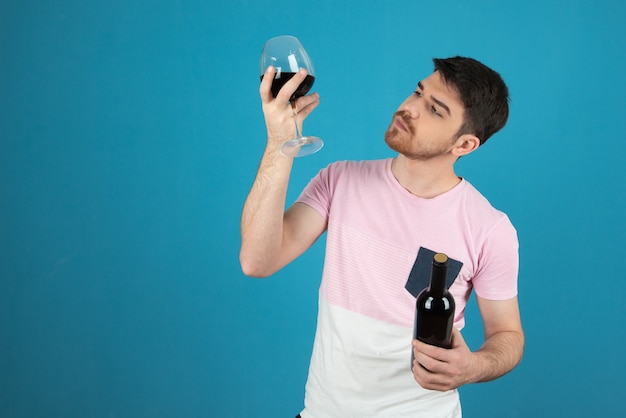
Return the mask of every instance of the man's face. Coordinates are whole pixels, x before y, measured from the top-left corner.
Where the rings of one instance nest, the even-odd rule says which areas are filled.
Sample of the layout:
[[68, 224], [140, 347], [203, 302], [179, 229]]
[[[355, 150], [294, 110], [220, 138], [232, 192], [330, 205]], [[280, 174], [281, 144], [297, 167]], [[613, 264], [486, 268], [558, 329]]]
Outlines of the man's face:
[[435, 72], [419, 83], [416, 91], [403, 102], [394, 114], [392, 121], [385, 134], [385, 140], [389, 147], [411, 159], [428, 160], [448, 153], [458, 138], [457, 134], [463, 122], [464, 107], [457, 91], [448, 87], [438, 72]]

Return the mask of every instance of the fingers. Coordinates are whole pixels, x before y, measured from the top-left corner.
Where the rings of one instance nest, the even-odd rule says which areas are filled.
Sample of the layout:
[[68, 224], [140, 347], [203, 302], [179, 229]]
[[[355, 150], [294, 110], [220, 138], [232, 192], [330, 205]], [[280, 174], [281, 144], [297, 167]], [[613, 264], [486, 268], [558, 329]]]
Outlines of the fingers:
[[[300, 69], [292, 78], [281, 87], [275, 99], [283, 103], [287, 103], [291, 98], [300, 85], [305, 79], [308, 74], [307, 69]], [[262, 78], [259, 90], [261, 98], [264, 103], [270, 102], [274, 97], [272, 93], [272, 86], [276, 73], [276, 69], [272, 66], [268, 66]]]
[[426, 350], [414, 349], [414, 356], [417, 363], [423, 368], [432, 373], [442, 373], [447, 371], [448, 367], [448, 362], [441, 358], [441, 356], [437, 355], [440, 352], [437, 350], [429, 350], [430, 347], [435, 348], [439, 347], [429, 346], [425, 344], [427, 346]]
[[429, 344], [428, 344], [416, 339], [412, 341], [413, 348], [416, 354], [419, 352], [431, 357], [443, 360], [445, 360], [450, 350], [444, 348]]
[[275, 70], [273, 66], [268, 66], [265, 72], [262, 77], [261, 84], [259, 90], [262, 102], [265, 103], [270, 101], [274, 98], [271, 91], [271, 87], [275, 74]]
[[456, 388], [453, 382], [448, 376], [429, 371], [416, 361], [413, 368], [414, 379], [424, 388], [432, 390], [445, 391]]
[[318, 93], [314, 93], [309, 95], [301, 97], [295, 101], [294, 106], [295, 112], [298, 118], [304, 119], [318, 106], [320, 102]]
[[424, 353], [416, 349], [415, 350], [415, 360], [413, 366], [413, 373], [415, 381], [426, 389], [444, 391], [452, 389], [455, 387], [453, 378], [447, 372], [448, 364], [438, 359], [431, 357]]
[[453, 345], [452, 349], [447, 349], [426, 344], [418, 340], [412, 342], [415, 360], [413, 367], [413, 372], [415, 380], [424, 388], [436, 390], [448, 390], [456, 388], [473, 380], [471, 367], [472, 363], [471, 352], [465, 343], [460, 331], [453, 329], [452, 339]]
[[278, 93], [276, 97], [277, 100], [284, 101], [286, 102], [290, 100], [300, 85], [305, 79], [308, 74], [306, 69], [301, 68], [289, 81], [285, 83]]
[[266, 126], [268, 133], [268, 142], [271, 138], [272, 142], [281, 143], [295, 135], [294, 110], [296, 114], [295, 122], [301, 131], [303, 120], [319, 105], [319, 95], [316, 93], [301, 97], [293, 101], [290, 106], [290, 99], [308, 74], [306, 70], [301, 70], [297, 73], [287, 82], [282, 87], [276, 97], [273, 96], [272, 89], [276, 70], [273, 66], [269, 66], [263, 75], [259, 89]]
[[445, 375], [448, 371], [449, 367], [448, 358], [450, 350], [421, 342], [423, 341], [413, 340], [413, 348], [415, 361], [414, 368], [414, 373], [416, 380], [419, 378], [418, 382], [422, 385], [427, 382], [430, 386], [435, 382], [439, 382]]

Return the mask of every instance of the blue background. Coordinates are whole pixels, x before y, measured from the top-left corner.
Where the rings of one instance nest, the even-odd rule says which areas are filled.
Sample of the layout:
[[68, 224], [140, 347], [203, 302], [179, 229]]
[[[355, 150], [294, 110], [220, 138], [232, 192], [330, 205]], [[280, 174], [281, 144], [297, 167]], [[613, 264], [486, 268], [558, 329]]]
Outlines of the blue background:
[[[475, 154], [460, 161], [457, 170], [511, 217], [518, 230], [521, 244], [520, 300], [527, 341], [524, 359], [516, 370], [495, 382], [464, 387], [461, 392], [466, 417], [616, 416], [623, 411], [625, 387], [624, 273], [626, 195], [623, 168], [625, 135], [626, 3], [618, 0], [527, 1], [309, 1], [272, 3], [265, 1], [44, 1], [4, 0], [0, 5], [0, 417], [291, 417], [300, 411], [314, 331], [324, 240], [269, 280], [245, 278], [238, 264], [240, 212], [264, 148], [265, 134], [258, 93], [258, 59], [264, 40], [285, 33], [298, 35], [315, 61], [321, 105], [305, 123], [304, 131], [325, 138], [326, 146], [319, 154], [296, 161], [288, 195], [290, 203], [318, 169], [335, 160], [392, 157], [382, 138], [393, 111], [432, 68], [431, 58], [461, 54], [475, 57], [498, 70], [509, 84], [512, 98], [510, 124]], [[473, 300], [464, 334], [473, 350], [481, 344], [482, 329]]]

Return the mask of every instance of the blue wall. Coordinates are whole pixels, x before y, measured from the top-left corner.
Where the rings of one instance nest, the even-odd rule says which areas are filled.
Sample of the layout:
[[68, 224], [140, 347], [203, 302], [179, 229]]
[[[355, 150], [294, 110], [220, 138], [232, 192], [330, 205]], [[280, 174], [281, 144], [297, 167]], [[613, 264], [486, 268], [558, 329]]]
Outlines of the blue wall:
[[[527, 339], [525, 359], [515, 371], [496, 382], [465, 387], [462, 392], [466, 417], [617, 416], [622, 410], [626, 364], [623, 354], [626, 280], [620, 267], [626, 247], [626, 195], [624, 170], [626, 71], [626, 3], [618, 0], [425, 2], [392, 0], [366, 2], [330, 0], [307, 2], [227, 1], [42, 1], [4, 0], [0, 5], [0, 417], [290, 417], [300, 411], [313, 336], [324, 243], [319, 241], [308, 253], [267, 281], [243, 277], [238, 262], [240, 213], [264, 146], [264, 128], [258, 95], [258, 58], [264, 40], [282, 33], [296, 34], [315, 60], [321, 105], [305, 124], [305, 131], [324, 137], [327, 146], [317, 155], [296, 161], [288, 197], [291, 202], [313, 174], [333, 160], [391, 157], [381, 137], [394, 109], [431, 70], [431, 57], [461, 54], [475, 57], [502, 72], [512, 92], [511, 123], [482, 149], [459, 163], [458, 170], [513, 219], [521, 240], [520, 300]], [[482, 330], [474, 302], [464, 334], [473, 349], [480, 344]]]

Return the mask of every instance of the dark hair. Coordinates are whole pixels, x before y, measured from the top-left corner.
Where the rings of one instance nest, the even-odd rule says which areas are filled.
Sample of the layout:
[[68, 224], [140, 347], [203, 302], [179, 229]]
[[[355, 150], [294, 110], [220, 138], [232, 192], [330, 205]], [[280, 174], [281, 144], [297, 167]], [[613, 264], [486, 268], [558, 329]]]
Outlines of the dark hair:
[[435, 70], [439, 72], [446, 84], [458, 91], [465, 108], [464, 122], [457, 135], [472, 134], [478, 137], [481, 145], [506, 124], [509, 113], [509, 97], [508, 88], [499, 74], [475, 59], [457, 56], [452, 58], [440, 59], [433, 59]]

